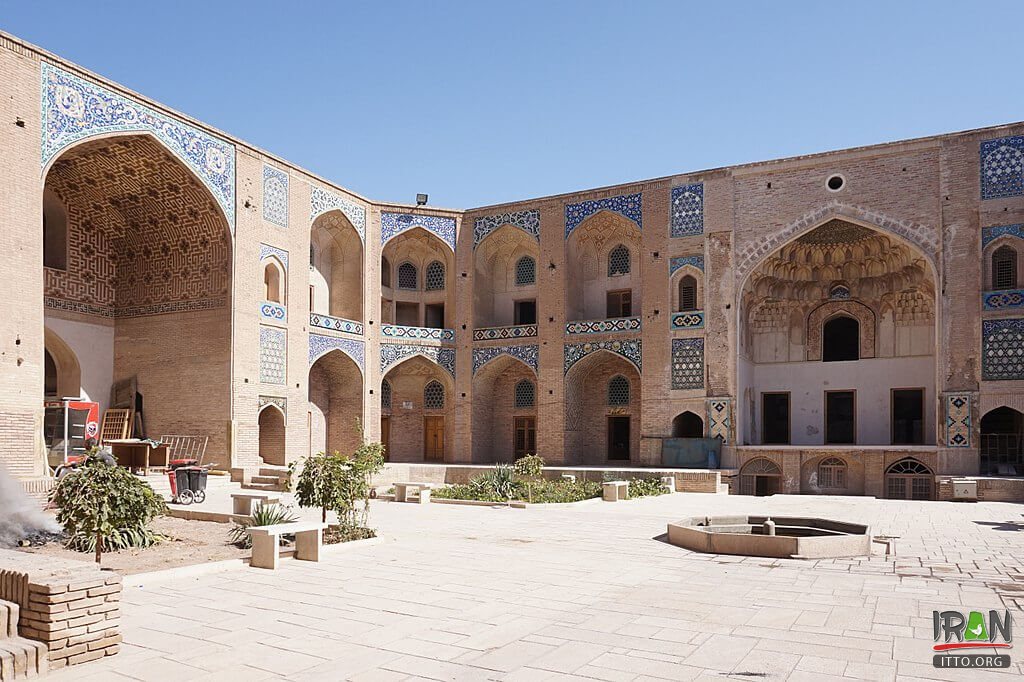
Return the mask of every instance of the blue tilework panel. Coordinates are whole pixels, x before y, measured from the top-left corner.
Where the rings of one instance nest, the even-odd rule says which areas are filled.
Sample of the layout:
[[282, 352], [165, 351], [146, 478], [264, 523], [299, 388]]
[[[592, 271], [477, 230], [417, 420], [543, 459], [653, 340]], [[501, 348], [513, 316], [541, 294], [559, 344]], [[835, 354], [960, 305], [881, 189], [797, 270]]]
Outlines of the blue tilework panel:
[[727, 398], [716, 398], [707, 400], [707, 433], [709, 438], [721, 438], [723, 445], [728, 445], [730, 441], [731, 425], [731, 399]]
[[538, 210], [528, 210], [526, 211], [511, 212], [477, 218], [474, 222], [474, 248], [487, 236], [496, 229], [506, 225], [512, 225], [522, 230], [539, 242], [540, 214]]
[[445, 369], [454, 377], [455, 373], [455, 350], [451, 348], [406, 344], [381, 344], [380, 350], [381, 356], [380, 364], [382, 374], [386, 373], [389, 369], [404, 360], [414, 355], [421, 355], [431, 360]]
[[286, 384], [286, 351], [287, 343], [285, 330], [260, 325], [260, 382], [271, 384]]
[[520, 360], [532, 368], [536, 374], [538, 370], [538, 353], [539, 347], [535, 345], [519, 345], [513, 346], [478, 348], [473, 350], [473, 370], [474, 374], [483, 366], [492, 360], [503, 355], [507, 355]]
[[284, 306], [275, 302], [265, 301], [260, 303], [259, 310], [260, 319], [271, 324], [280, 325], [286, 324], [287, 320], [287, 312]]
[[693, 255], [695, 256], [672, 257], [669, 262], [669, 274], [672, 275], [681, 268], [688, 265], [696, 268], [703, 272], [704, 270], [704, 257], [701, 255]]
[[289, 179], [288, 174], [272, 166], [263, 165], [263, 216], [265, 220], [284, 228], [288, 228], [289, 186]]
[[366, 220], [364, 208], [335, 193], [313, 185], [311, 192], [310, 218], [311, 222], [319, 216], [332, 210], [339, 210], [344, 214], [360, 236], [361, 240], [365, 243]]
[[1024, 290], [1002, 290], [983, 294], [983, 308], [986, 310], [1004, 310], [1009, 309], [1024, 308]]
[[671, 206], [670, 237], [682, 237], [702, 234], [704, 230], [704, 188], [702, 182], [673, 188], [671, 192]]
[[987, 380], [1024, 380], [1024, 319], [1012, 319], [982, 320], [982, 379]]
[[946, 394], [946, 443], [948, 447], [957, 448], [969, 448], [971, 443], [971, 394]]
[[567, 374], [572, 366], [591, 353], [604, 350], [620, 355], [628, 360], [640, 371], [642, 364], [642, 343], [640, 339], [592, 342], [573, 344], [565, 344], [564, 349], [563, 374]]
[[1015, 136], [985, 141], [980, 144], [981, 183], [981, 199], [990, 199], [1024, 195], [1024, 136]]
[[308, 363], [311, 367], [319, 358], [334, 350], [339, 350], [354, 360], [362, 373], [365, 368], [365, 347], [363, 341], [313, 333], [309, 333], [309, 342]]
[[986, 227], [982, 229], [982, 248], [987, 247], [989, 243], [1004, 235], [1024, 239], [1024, 225], [1018, 224], [1006, 225]]
[[235, 221], [235, 146], [183, 122], [171, 118], [157, 111], [44, 62], [41, 71], [42, 121], [41, 163], [44, 168], [59, 152], [77, 141], [101, 134], [123, 132], [143, 132], [152, 134], [187, 165], [210, 191], [223, 210], [233, 233]]
[[501, 340], [534, 337], [537, 337], [537, 325], [519, 325], [515, 326], [494, 327], [474, 329], [473, 336], [474, 341]]
[[281, 262], [286, 271], [289, 264], [289, 256], [288, 252], [280, 248], [260, 243], [260, 248], [259, 257], [261, 261], [271, 256], [277, 257]]
[[624, 195], [597, 200], [589, 200], [565, 206], [565, 234], [566, 238], [587, 218], [601, 211], [611, 211], [619, 214], [634, 222], [642, 230], [642, 193]]
[[420, 227], [438, 236], [454, 251], [456, 242], [456, 219], [439, 216], [405, 214], [384, 212], [381, 215], [381, 246], [385, 245], [390, 239], [405, 231], [416, 227]]
[[672, 389], [676, 390], [687, 389], [704, 389], [704, 338], [685, 338], [683, 339], [673, 339], [671, 348], [672, 362]]

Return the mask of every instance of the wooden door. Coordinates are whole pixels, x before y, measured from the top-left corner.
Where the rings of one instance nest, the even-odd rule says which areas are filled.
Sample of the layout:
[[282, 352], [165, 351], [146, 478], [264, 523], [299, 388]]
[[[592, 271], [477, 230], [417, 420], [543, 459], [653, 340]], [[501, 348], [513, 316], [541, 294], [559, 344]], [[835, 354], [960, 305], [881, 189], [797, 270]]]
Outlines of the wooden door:
[[390, 417], [386, 416], [381, 416], [381, 426], [380, 430], [381, 436], [381, 442], [384, 446], [384, 455], [385, 461], [389, 461], [390, 457]]
[[514, 417], [514, 455], [517, 460], [524, 456], [536, 453], [536, 421], [534, 417]]
[[424, 434], [425, 438], [424, 449], [424, 458], [428, 461], [444, 461], [444, 416], [424, 416]]

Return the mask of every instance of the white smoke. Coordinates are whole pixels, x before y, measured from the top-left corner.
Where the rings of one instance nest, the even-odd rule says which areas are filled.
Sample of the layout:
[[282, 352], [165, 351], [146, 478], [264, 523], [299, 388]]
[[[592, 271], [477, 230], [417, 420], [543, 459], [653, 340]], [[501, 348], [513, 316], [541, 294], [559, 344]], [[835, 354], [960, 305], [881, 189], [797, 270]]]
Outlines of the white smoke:
[[0, 547], [11, 547], [31, 533], [40, 531], [59, 532], [60, 527], [53, 518], [42, 512], [39, 502], [27, 495], [16, 480], [7, 473], [2, 464], [0, 464]]

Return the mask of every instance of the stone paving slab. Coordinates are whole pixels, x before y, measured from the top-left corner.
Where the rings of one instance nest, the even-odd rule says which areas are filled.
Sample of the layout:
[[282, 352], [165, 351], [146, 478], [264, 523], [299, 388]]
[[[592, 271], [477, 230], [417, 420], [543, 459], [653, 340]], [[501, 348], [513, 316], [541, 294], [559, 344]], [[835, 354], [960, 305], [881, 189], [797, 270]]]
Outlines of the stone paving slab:
[[[1013, 608], [1024, 627], [1024, 506], [1001, 503], [969, 504], [778, 496], [771, 498], [678, 494], [663, 497], [581, 507], [517, 509], [375, 503], [371, 514], [385, 542], [325, 556], [319, 564], [285, 561], [277, 572], [250, 569], [167, 580], [153, 586], [126, 580], [123, 602], [124, 646], [119, 656], [51, 675], [54, 679], [294, 680], [727, 680], [1007, 680], [1024, 674], [1020, 659], [1011, 671], [947, 671], [931, 666], [931, 610], [954, 608]], [[875, 534], [898, 535], [897, 556], [807, 561], [696, 554], [664, 543], [665, 523], [689, 516], [736, 513], [819, 516], [870, 524]]]

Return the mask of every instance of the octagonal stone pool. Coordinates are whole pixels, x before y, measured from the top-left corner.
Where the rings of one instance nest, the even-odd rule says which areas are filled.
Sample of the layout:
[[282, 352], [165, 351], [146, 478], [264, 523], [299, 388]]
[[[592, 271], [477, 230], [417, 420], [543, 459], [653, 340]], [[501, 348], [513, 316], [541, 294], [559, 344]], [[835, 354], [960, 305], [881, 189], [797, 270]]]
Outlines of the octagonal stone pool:
[[872, 538], [869, 526], [820, 518], [773, 516], [717, 516], [713, 517], [692, 517], [668, 524], [668, 540], [671, 544], [695, 551], [707, 553], [754, 556], [774, 558], [795, 558], [814, 559], [863, 556], [870, 556]]

